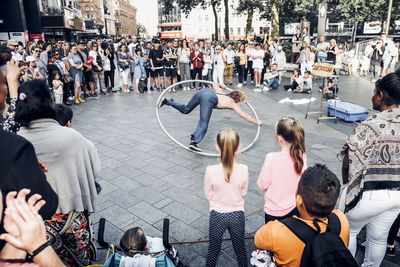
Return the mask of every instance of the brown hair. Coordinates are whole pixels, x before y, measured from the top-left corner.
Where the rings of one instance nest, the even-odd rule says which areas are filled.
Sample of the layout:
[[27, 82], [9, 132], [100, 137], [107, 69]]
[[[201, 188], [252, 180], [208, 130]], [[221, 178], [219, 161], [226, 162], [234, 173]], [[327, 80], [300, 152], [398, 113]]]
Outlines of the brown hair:
[[247, 100], [247, 96], [246, 95], [243, 91], [238, 90], [235, 90], [231, 91], [226, 95], [230, 97], [234, 100], [235, 103], [239, 103], [244, 102]]
[[148, 252], [147, 244], [148, 244], [146, 236], [143, 230], [139, 227], [135, 227], [126, 231], [122, 237], [120, 241], [120, 246], [124, 251], [126, 253], [131, 257], [135, 255], [135, 254], [146, 253]]
[[229, 183], [230, 181], [230, 177], [233, 171], [234, 160], [235, 154], [239, 146], [240, 137], [237, 131], [230, 128], [226, 128], [219, 131], [217, 135], [217, 144], [221, 152], [221, 161], [224, 171], [225, 181]]
[[291, 156], [294, 161], [294, 166], [297, 174], [301, 174], [304, 164], [303, 154], [305, 153], [305, 141], [304, 130], [299, 121], [292, 117], [284, 117], [277, 123], [276, 130], [276, 134], [282, 137], [286, 141], [291, 144], [290, 151]]

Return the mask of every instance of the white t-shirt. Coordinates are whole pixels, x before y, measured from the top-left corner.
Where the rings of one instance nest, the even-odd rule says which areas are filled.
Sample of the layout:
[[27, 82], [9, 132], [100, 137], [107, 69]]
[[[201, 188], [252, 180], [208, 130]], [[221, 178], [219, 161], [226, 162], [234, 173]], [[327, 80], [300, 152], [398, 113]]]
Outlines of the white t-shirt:
[[303, 78], [303, 84], [304, 88], [312, 88], [312, 79], [310, 75], [308, 78]]
[[263, 67], [263, 62], [264, 52], [261, 48], [260, 50], [255, 50], [253, 54], [254, 57], [260, 57], [262, 58], [257, 58], [253, 59], [253, 68], [262, 69]]
[[253, 61], [253, 57], [252, 57], [255, 51], [255, 49], [253, 48], [247, 48], [246, 51], [247, 55], [249, 56], [248, 61]]

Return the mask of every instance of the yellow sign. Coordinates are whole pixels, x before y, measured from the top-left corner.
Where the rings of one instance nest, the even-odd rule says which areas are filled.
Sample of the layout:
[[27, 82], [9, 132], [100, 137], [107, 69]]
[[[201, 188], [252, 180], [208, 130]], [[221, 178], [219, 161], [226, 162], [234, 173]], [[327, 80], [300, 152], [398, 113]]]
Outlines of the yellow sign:
[[333, 64], [323, 63], [315, 63], [312, 70], [312, 75], [317, 76], [325, 77], [329, 77], [333, 75], [334, 67], [334, 65]]

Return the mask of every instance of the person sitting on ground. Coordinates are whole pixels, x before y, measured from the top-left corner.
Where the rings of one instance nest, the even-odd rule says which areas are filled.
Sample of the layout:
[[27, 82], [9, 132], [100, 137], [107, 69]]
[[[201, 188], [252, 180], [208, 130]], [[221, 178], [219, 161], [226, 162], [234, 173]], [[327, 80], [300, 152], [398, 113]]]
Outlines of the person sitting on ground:
[[292, 91], [295, 93], [305, 93], [310, 94], [312, 89], [312, 79], [311, 72], [309, 71], [305, 71], [304, 77], [302, 80], [302, 82], [299, 87], [295, 90]]
[[257, 92], [270, 91], [279, 87], [279, 82], [280, 74], [277, 70], [277, 66], [278, 66], [276, 63], [272, 64], [271, 69], [269, 72], [268, 69], [264, 75], [263, 84], [262, 83], [260, 89], [255, 89], [252, 91]]
[[62, 126], [71, 127], [72, 120], [73, 116], [73, 112], [71, 108], [67, 107], [66, 105], [60, 104], [56, 104], [55, 107], [55, 113], [56, 119], [60, 124]]
[[123, 267], [134, 266], [141, 266], [156, 267], [157, 256], [163, 253], [165, 249], [163, 245], [163, 240], [160, 238], [154, 238], [147, 236], [142, 228], [138, 227], [135, 227], [130, 229], [125, 232], [120, 240], [120, 246], [123, 251], [127, 256], [122, 256], [119, 266]]
[[247, 266], [247, 257], [244, 239], [245, 227], [244, 202], [243, 197], [247, 194], [249, 177], [247, 165], [237, 163], [235, 155], [239, 147], [240, 136], [236, 130], [227, 128], [219, 131], [217, 137], [217, 148], [221, 155], [221, 164], [208, 166], [205, 173], [204, 189], [206, 197], [210, 203], [209, 233], [210, 239], [206, 262], [206, 266], [212, 267], [216, 265], [221, 248], [222, 238], [227, 229], [231, 237], [237, 260], [238, 266], [242, 267]]
[[264, 164], [258, 178], [257, 183], [259, 189], [265, 192], [265, 204], [264, 208], [265, 214], [265, 223], [276, 219], [281, 220], [298, 214], [295, 196], [298, 183], [301, 175], [307, 167], [304, 130], [299, 121], [291, 117], [284, 117], [278, 121], [275, 128], [276, 134], [276, 140], [281, 148], [281, 152], [267, 153]]
[[[340, 220], [340, 237], [347, 248], [349, 240], [349, 224], [345, 215], [340, 210], [333, 210], [337, 202], [340, 190], [340, 183], [337, 177], [324, 165], [317, 164], [309, 168], [303, 173], [299, 182], [296, 197], [296, 206], [299, 211], [300, 217], [294, 216], [293, 218], [300, 220], [315, 230], [321, 230], [318, 232], [323, 233], [327, 231], [327, 226], [329, 222], [328, 218], [332, 213]], [[305, 245], [288, 227], [278, 220], [274, 220], [269, 222], [260, 228], [256, 233], [254, 240], [256, 247], [273, 253], [278, 266], [295, 267], [300, 266]]]
[[256, 121], [254, 118], [243, 111], [238, 104], [246, 101], [247, 97], [242, 91], [237, 90], [231, 91], [228, 93], [225, 92], [226, 86], [222, 84], [213, 83], [214, 92], [206, 89], [199, 90], [186, 105], [175, 102], [173, 99], [167, 100], [165, 97], [161, 100], [158, 107], [160, 108], [164, 105], [171, 106], [184, 114], [189, 114], [196, 106], [200, 105], [200, 119], [194, 132], [191, 136], [191, 143], [189, 144], [189, 148], [200, 153], [201, 149], [197, 145], [203, 140], [208, 128], [208, 124], [212, 114], [213, 109], [230, 109], [238, 113], [241, 117], [249, 122], [257, 125], [261, 125], [261, 121]]
[[334, 95], [337, 95], [339, 89], [338, 84], [338, 75], [337, 77], [335, 71], [334, 74], [336, 76], [327, 77], [326, 80], [326, 86], [322, 85], [319, 87], [321, 93], [322, 91], [326, 98], [326, 99], [330, 99], [334, 97]]
[[[94, 246], [89, 214], [95, 212], [97, 205], [97, 190], [94, 179], [99, 176], [101, 168], [100, 160], [94, 144], [72, 128], [62, 127], [56, 120], [53, 98], [49, 89], [44, 81], [34, 80], [25, 83], [19, 87], [19, 98], [16, 111], [16, 121], [22, 125], [19, 134], [31, 142], [35, 148], [37, 155], [48, 169], [47, 179], [53, 189], [59, 197], [59, 202], [57, 213], [46, 224], [56, 233], [62, 233], [60, 237], [63, 241], [62, 246], [57, 249], [57, 254], [65, 256], [62, 260], [69, 264], [74, 264], [77, 257], [82, 263], [89, 264]], [[73, 218], [73, 223], [69, 226], [69, 231], [61, 231]], [[71, 250], [74, 256], [70, 255]]]
[[293, 74], [291, 78], [291, 84], [289, 85], [284, 85], [284, 87], [287, 91], [288, 92], [292, 92], [292, 91], [297, 89], [302, 83], [303, 78], [301, 74], [299, 69], [295, 69]]
[[[5, 198], [6, 205], [0, 205], [0, 220], [3, 213], [3, 207], [5, 208], [4, 215], [4, 227], [7, 232], [0, 235], [0, 240], [7, 242], [0, 254], [1, 266], [33, 266], [50, 267], [57, 266], [61, 267], [65, 266], [55, 252], [47, 238], [46, 230], [44, 222], [39, 212], [43, 206], [47, 205], [46, 201], [42, 200], [42, 196], [38, 194], [31, 195], [26, 202], [26, 198], [31, 191], [28, 189], [21, 189], [18, 193], [14, 191], [8, 193]], [[37, 264], [30, 264], [29, 261], [32, 261]], [[0, 198], [3, 198], [1, 191]], [[23, 263], [27, 261], [29, 263]]]

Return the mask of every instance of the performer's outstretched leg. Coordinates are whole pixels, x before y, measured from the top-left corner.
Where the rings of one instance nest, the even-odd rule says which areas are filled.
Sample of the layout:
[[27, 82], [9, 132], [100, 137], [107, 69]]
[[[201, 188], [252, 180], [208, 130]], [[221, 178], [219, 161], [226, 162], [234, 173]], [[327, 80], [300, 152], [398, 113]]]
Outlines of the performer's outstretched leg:
[[169, 99], [164, 98], [161, 102], [159, 107], [161, 107], [164, 105], [172, 106], [173, 107], [179, 111], [184, 114], [188, 114], [189, 113], [200, 103], [201, 97], [203, 95], [203, 91], [201, 90], [194, 95], [186, 105], [185, 104], [181, 104], [176, 102], [172, 99], [167, 100]]
[[197, 144], [201, 142], [205, 135], [208, 129], [209, 120], [210, 120], [212, 113], [213, 109], [217, 106], [218, 102], [218, 98], [215, 93], [213, 93], [209, 91], [205, 91], [205, 92], [200, 102], [200, 118], [196, 128], [191, 138], [191, 143], [189, 147], [197, 151], [201, 151], [200, 150], [197, 146]]

